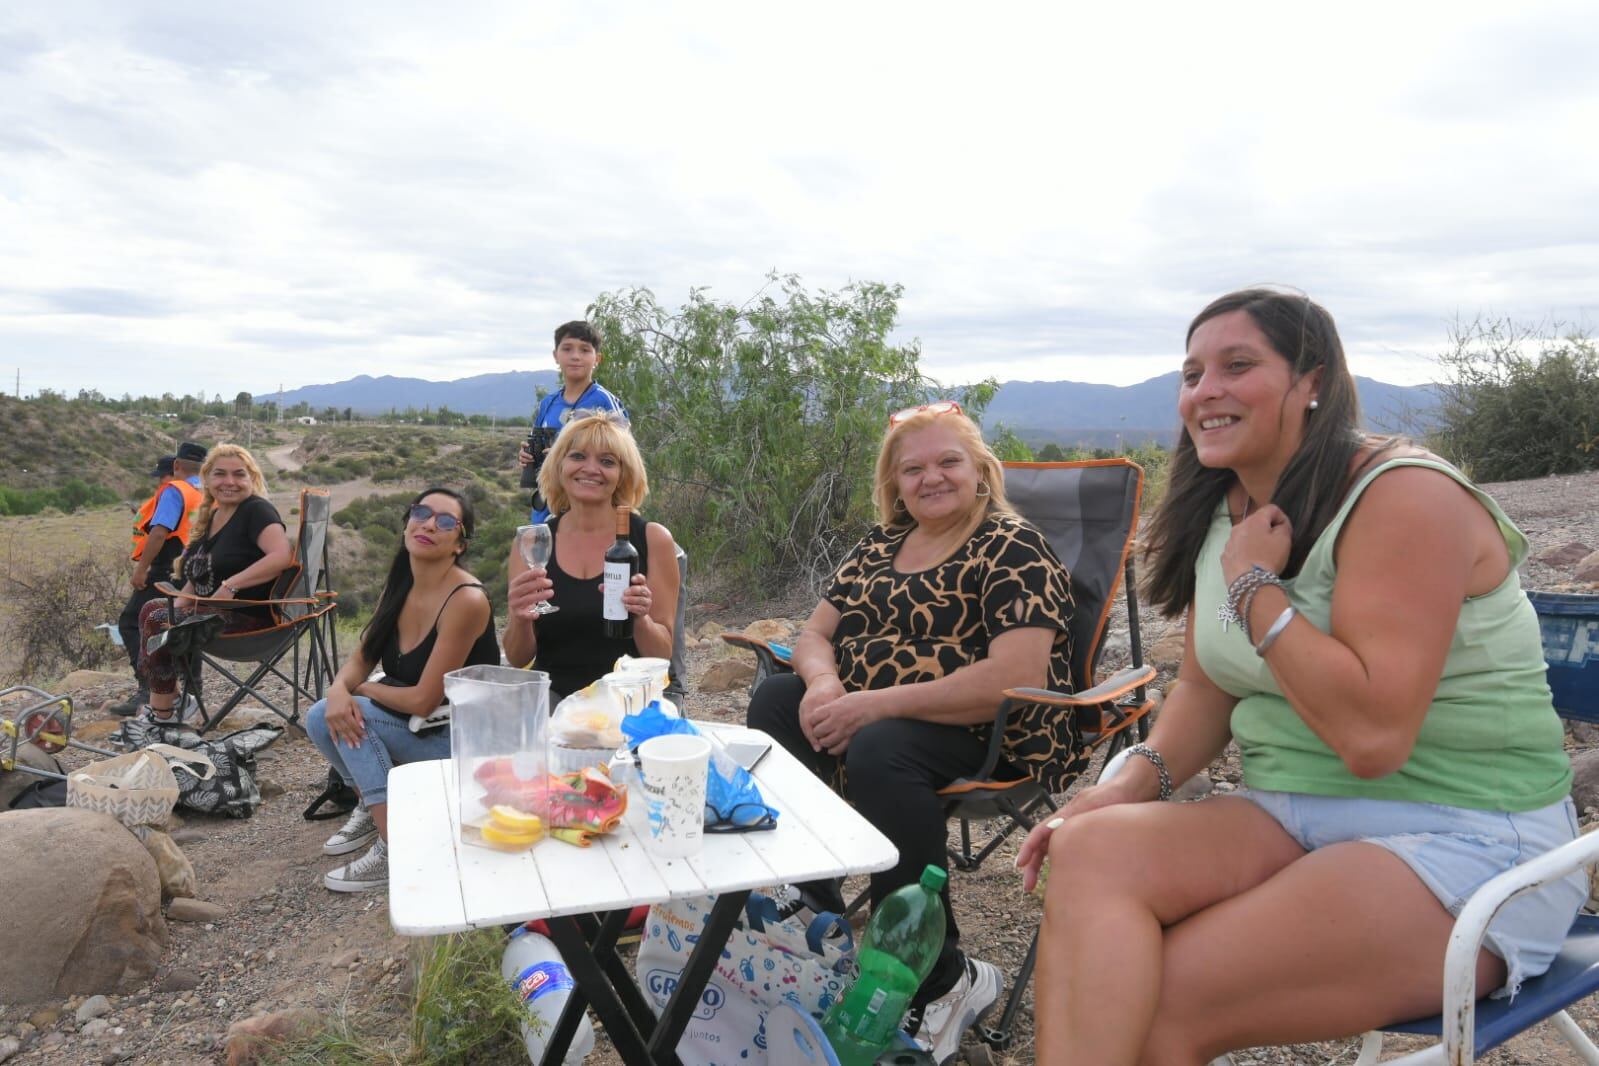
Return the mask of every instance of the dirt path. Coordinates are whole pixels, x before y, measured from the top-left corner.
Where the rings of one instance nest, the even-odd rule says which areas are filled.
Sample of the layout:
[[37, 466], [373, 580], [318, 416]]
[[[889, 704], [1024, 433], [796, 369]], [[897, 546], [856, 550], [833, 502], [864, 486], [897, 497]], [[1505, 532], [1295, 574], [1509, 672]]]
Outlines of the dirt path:
[[278, 470], [285, 472], [291, 472], [299, 470], [304, 465], [294, 458], [293, 452], [297, 449], [299, 442], [295, 442], [274, 448], [266, 453], [267, 457]]

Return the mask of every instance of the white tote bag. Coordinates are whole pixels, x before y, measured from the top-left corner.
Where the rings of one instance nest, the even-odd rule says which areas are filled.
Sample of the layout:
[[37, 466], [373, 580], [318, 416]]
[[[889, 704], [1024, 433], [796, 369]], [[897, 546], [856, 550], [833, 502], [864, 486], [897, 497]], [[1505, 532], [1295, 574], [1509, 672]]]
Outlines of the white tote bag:
[[[766, 1016], [778, 1003], [788, 1003], [802, 1013], [819, 1016], [845, 991], [853, 977], [854, 961], [853, 944], [847, 922], [835, 914], [819, 915], [808, 928], [796, 920], [781, 922], [763, 920], [761, 914], [776, 915], [768, 898], [753, 893], [745, 915], [736, 925], [678, 1045], [677, 1054], [686, 1066], [763, 1066], [767, 1061]], [[663, 1010], [710, 915], [715, 896], [674, 900], [651, 907], [637, 958], [637, 981], [658, 1015]], [[823, 940], [830, 929], [842, 929], [844, 935], [834, 940]]]

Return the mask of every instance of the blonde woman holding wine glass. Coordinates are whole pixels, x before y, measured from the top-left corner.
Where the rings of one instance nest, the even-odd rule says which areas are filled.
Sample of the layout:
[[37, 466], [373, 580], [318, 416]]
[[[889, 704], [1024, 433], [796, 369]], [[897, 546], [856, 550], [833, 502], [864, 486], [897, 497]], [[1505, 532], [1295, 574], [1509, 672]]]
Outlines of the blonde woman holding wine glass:
[[[544, 565], [536, 564], [537, 526], [520, 529], [508, 563], [509, 615], [502, 646], [509, 663], [548, 672], [551, 679], [551, 701], [578, 691], [611, 670], [618, 656], [670, 658], [679, 585], [675, 543], [666, 527], [644, 520], [635, 512], [648, 493], [647, 476], [636, 444], [625, 424], [607, 413], [575, 419], [558, 437], [539, 474], [540, 491], [552, 511], [548, 524], [551, 546]], [[606, 552], [620, 539], [627, 540], [638, 554], [638, 569], [621, 595], [621, 604], [632, 624], [631, 638], [605, 637], [602, 584]], [[617, 535], [617, 508], [629, 508], [627, 531], [621, 539]]]

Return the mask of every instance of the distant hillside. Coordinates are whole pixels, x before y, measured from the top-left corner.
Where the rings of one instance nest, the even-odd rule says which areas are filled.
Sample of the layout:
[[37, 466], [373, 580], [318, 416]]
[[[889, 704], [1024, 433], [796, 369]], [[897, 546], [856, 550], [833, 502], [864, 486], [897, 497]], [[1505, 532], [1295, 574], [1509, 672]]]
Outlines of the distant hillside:
[[[1076, 382], [1005, 382], [984, 414], [985, 427], [1002, 423], [1028, 442], [1112, 446], [1118, 437], [1130, 444], [1151, 440], [1168, 445], [1175, 439], [1177, 425], [1176, 402], [1180, 373], [1176, 371], [1128, 387]], [[1367, 427], [1378, 431], [1419, 433], [1431, 428], [1437, 401], [1433, 385], [1401, 386], [1357, 376], [1356, 382]]]
[[[1112, 446], [1119, 436], [1126, 444], [1153, 440], [1167, 445], [1175, 438], [1178, 371], [1134, 385], [1118, 386], [1076, 382], [1004, 382], [983, 418], [989, 428], [1001, 422], [1028, 442]], [[395, 410], [449, 407], [453, 411], [515, 419], [530, 419], [538, 390], [558, 387], [556, 370], [489, 374], [448, 381], [365, 375], [338, 383], [302, 387], [282, 394], [285, 406], [305, 401], [314, 410], [349, 407], [360, 414], [380, 414]], [[1404, 387], [1357, 376], [1357, 383], [1368, 426], [1376, 430], [1418, 432], [1430, 427], [1430, 414], [1436, 403], [1432, 385]], [[257, 396], [257, 400], [277, 400], [276, 393]]]
[[178, 441], [167, 430], [178, 431], [177, 425], [155, 429], [141, 416], [114, 414], [88, 410], [78, 405], [38, 403], [0, 396], [0, 485], [16, 488], [52, 488], [71, 478], [112, 489], [124, 497], [147, 494], [153, 482], [148, 473], [158, 456], [174, 452]]
[[[374, 415], [413, 407], [419, 410], [446, 407], [459, 413], [491, 415], [500, 418], [531, 420], [539, 389], [551, 390], [559, 385], [559, 372], [553, 370], [519, 371], [474, 376], [450, 381], [432, 381], [416, 378], [363, 375], [337, 383], [307, 386], [284, 392], [282, 398], [285, 408], [304, 401], [316, 412], [329, 406], [341, 410], [349, 406], [356, 413]], [[255, 401], [277, 401], [278, 393], [257, 394]]]

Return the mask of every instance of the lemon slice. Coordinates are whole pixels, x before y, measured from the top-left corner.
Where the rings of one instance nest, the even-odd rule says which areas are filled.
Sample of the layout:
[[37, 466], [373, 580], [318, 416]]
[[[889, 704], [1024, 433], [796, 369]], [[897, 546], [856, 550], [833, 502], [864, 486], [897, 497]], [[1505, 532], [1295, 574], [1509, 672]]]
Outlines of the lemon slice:
[[514, 834], [540, 833], [544, 825], [538, 816], [524, 813], [509, 805], [501, 804], [492, 807], [489, 813], [492, 821], [495, 825]]
[[520, 849], [530, 847], [543, 837], [542, 827], [531, 832], [521, 833], [510, 832], [491, 822], [481, 827], [480, 832], [483, 839], [496, 846], [509, 849]]

